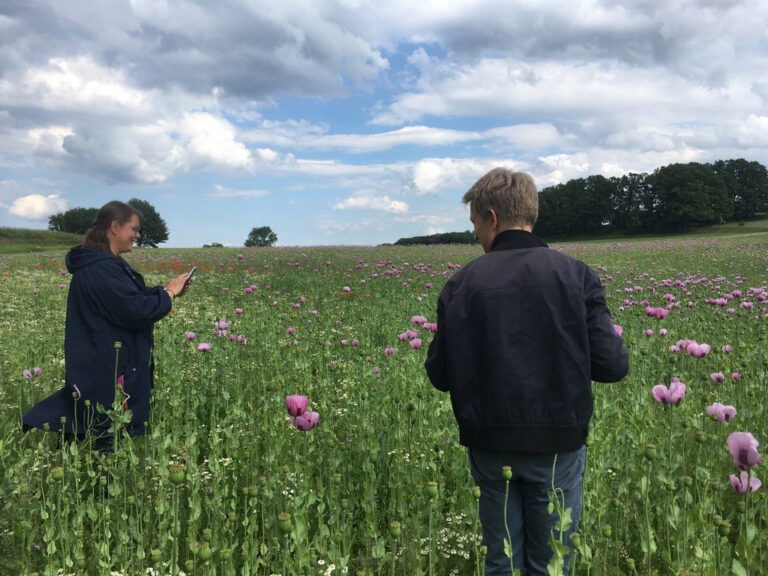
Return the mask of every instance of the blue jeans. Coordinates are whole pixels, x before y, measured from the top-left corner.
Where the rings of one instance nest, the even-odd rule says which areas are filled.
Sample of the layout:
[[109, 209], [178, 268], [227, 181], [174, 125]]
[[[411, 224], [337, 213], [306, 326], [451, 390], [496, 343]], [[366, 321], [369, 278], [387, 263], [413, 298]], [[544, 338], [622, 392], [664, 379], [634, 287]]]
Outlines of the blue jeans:
[[[558, 538], [556, 525], [559, 521], [557, 513], [548, 513], [549, 495], [552, 490], [552, 473], [556, 455], [554, 486], [563, 491], [566, 508], [571, 508], [572, 523], [562, 542], [570, 548], [570, 532], [577, 530], [582, 504], [583, 477], [586, 458], [586, 447], [582, 446], [578, 451], [558, 453], [496, 452], [468, 449], [472, 475], [480, 489], [479, 514], [483, 530], [483, 543], [488, 547], [485, 562], [485, 576], [511, 576], [510, 561], [504, 551], [504, 540], [508, 537], [504, 523], [504, 508], [506, 483], [502, 475], [502, 466], [510, 466], [513, 474], [509, 484], [507, 503], [507, 523], [511, 539], [514, 567], [524, 576], [547, 576], [547, 564], [553, 553], [548, 543], [552, 530]], [[565, 574], [567, 574], [571, 554], [565, 557]]]

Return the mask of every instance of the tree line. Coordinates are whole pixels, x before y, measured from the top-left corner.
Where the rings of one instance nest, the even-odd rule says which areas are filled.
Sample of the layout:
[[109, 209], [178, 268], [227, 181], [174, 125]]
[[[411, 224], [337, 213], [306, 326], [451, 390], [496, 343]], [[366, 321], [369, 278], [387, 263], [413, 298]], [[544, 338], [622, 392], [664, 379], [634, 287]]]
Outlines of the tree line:
[[536, 234], [545, 238], [566, 238], [619, 232], [628, 234], [685, 232], [699, 226], [754, 219], [768, 215], [768, 170], [760, 162], [735, 159], [710, 163], [677, 163], [658, 168], [652, 173], [630, 173], [624, 176], [607, 178], [599, 175], [576, 179], [541, 190], [539, 196], [539, 216], [535, 229]]
[[[148, 202], [137, 198], [133, 198], [126, 203], [142, 213], [143, 219], [140, 230], [140, 237], [136, 242], [136, 246], [155, 247], [167, 241], [169, 236], [167, 224], [154, 207]], [[48, 230], [84, 235], [95, 221], [99, 208], [91, 207], [78, 207], [66, 211], [54, 214], [49, 217]], [[260, 226], [252, 229], [244, 243], [245, 247], [260, 247], [271, 246], [277, 242], [277, 234], [268, 226]], [[221, 243], [216, 242], [204, 245], [204, 247], [223, 247]]]

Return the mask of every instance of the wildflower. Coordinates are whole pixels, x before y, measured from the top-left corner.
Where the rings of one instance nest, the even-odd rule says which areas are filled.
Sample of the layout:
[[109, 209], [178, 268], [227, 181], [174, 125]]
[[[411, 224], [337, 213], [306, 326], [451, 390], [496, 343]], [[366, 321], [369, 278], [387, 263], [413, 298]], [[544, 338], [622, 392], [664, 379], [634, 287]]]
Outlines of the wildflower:
[[654, 398], [657, 402], [665, 404], [679, 404], [684, 397], [686, 388], [684, 384], [677, 378], [674, 378], [668, 389], [665, 385], [658, 385], [653, 387], [652, 392]]
[[723, 345], [721, 349], [724, 354], [730, 354], [732, 351], [732, 347], [729, 345]]
[[384, 353], [385, 351], [385, 355], [390, 356], [394, 355], [395, 351], [396, 350], [392, 347], [386, 347]]
[[703, 343], [700, 344], [694, 341], [690, 341], [690, 343], [686, 346], [686, 350], [689, 354], [695, 358], [701, 358], [709, 353], [711, 349], [710, 345]]
[[351, 345], [354, 347], [358, 347], [360, 343], [358, 339], [356, 338], [351, 341]]
[[236, 308], [235, 311], [235, 313], [239, 315], [243, 314], [243, 309], [241, 308]]
[[716, 402], [712, 405], [707, 407], [707, 413], [712, 416], [715, 416], [718, 422], [726, 422], [733, 418], [736, 414], [736, 409], [732, 406], [726, 406], [719, 402]]
[[206, 352], [210, 350], [210, 344], [208, 343], [203, 342], [198, 345], [197, 349], [202, 352]]
[[653, 336], [654, 332], [652, 329], [646, 329], [648, 330], [644, 330], [643, 334], [647, 337], [649, 337]]
[[732, 378], [735, 382], [736, 381], [740, 380], [740, 374], [737, 372], [733, 372], [732, 374]]
[[404, 332], [405, 333], [401, 333], [398, 335], [399, 341], [403, 342], [407, 340], [408, 338], [408, 334]]
[[622, 336], [623, 332], [623, 328], [619, 325], [615, 324], [613, 326], [614, 330], [617, 335]]
[[185, 334], [185, 338], [189, 341], [191, 341], [195, 339], [196, 335], [196, 333], [191, 331], [187, 331]]
[[296, 428], [302, 431], [307, 431], [315, 427], [319, 420], [319, 413], [311, 411], [306, 411], [303, 415], [297, 416], [291, 419], [292, 424], [294, 424]]
[[278, 303], [277, 301], [273, 301], [272, 303], [272, 307], [277, 307]]
[[288, 327], [287, 331], [289, 335], [290, 334], [294, 334], [296, 331], [297, 330], [293, 327]]
[[667, 329], [663, 328], [659, 330], [659, 335], [661, 336], [665, 336], [667, 333]]
[[422, 345], [422, 340], [418, 338], [416, 338], [412, 340], [410, 344], [412, 349], [420, 349]]
[[421, 315], [416, 315], [411, 318], [411, 323], [421, 325], [427, 322], [427, 318]]
[[33, 378], [32, 377], [32, 373], [27, 369], [24, 369], [22, 373], [23, 377], [29, 379]]
[[748, 471], [760, 462], [761, 456], [757, 450], [759, 444], [752, 434], [747, 432], [734, 432], [729, 435], [727, 439], [727, 446], [733, 458], [734, 464], [740, 469], [744, 471]]
[[286, 408], [289, 414], [294, 417], [301, 416], [305, 413], [308, 405], [308, 398], [301, 395], [290, 395], [286, 397]]
[[758, 478], [754, 477], [750, 479], [747, 471], [741, 471], [740, 478], [733, 474], [730, 475], [730, 481], [733, 488], [739, 493], [754, 492], [761, 487], [761, 482]]
[[73, 388], [75, 391], [77, 395], [77, 400], [81, 399], [82, 395], [77, 385], [73, 384]]
[[717, 383], [721, 383], [724, 382], [725, 378], [724, 374], [722, 372], [719, 372], [715, 373], [711, 373], [710, 376], [713, 381]]

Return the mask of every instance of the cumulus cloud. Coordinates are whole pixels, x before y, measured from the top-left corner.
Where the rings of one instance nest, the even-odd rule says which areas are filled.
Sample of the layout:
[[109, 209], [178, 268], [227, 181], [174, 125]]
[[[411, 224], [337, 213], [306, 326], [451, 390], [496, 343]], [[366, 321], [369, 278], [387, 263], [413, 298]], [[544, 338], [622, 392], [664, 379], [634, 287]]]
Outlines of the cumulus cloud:
[[67, 201], [57, 194], [52, 194], [45, 196], [41, 194], [31, 194], [29, 195], [20, 197], [14, 200], [8, 209], [10, 213], [21, 218], [32, 220], [42, 220], [47, 218], [51, 215], [66, 210], [67, 206]]

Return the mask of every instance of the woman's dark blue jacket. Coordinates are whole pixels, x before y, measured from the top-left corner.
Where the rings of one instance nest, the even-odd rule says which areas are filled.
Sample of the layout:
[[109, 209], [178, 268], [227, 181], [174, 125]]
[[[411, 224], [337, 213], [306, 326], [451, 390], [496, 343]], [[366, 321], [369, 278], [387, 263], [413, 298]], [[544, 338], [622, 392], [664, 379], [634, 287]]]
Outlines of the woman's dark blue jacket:
[[[99, 404], [108, 410], [112, 408], [116, 389], [116, 376], [122, 376], [123, 391], [118, 398], [123, 410], [132, 410], [132, 417], [127, 429], [131, 436], [143, 434], [150, 415], [150, 395], [152, 384], [152, 355], [154, 323], [169, 314], [172, 304], [170, 297], [161, 286], [146, 287], [142, 277], [121, 258], [101, 251], [76, 247], [66, 255], [66, 267], [73, 276], [68, 293], [65, 335], [66, 380], [63, 388], [34, 406], [23, 417], [24, 428], [43, 428], [46, 423], [51, 431], [61, 431], [62, 417], [66, 417], [65, 432], [82, 436], [88, 429], [97, 436], [104, 435], [109, 426], [109, 418], [93, 409]], [[86, 410], [85, 400], [90, 400], [91, 409]], [[116, 357], [115, 342], [121, 343]]]

